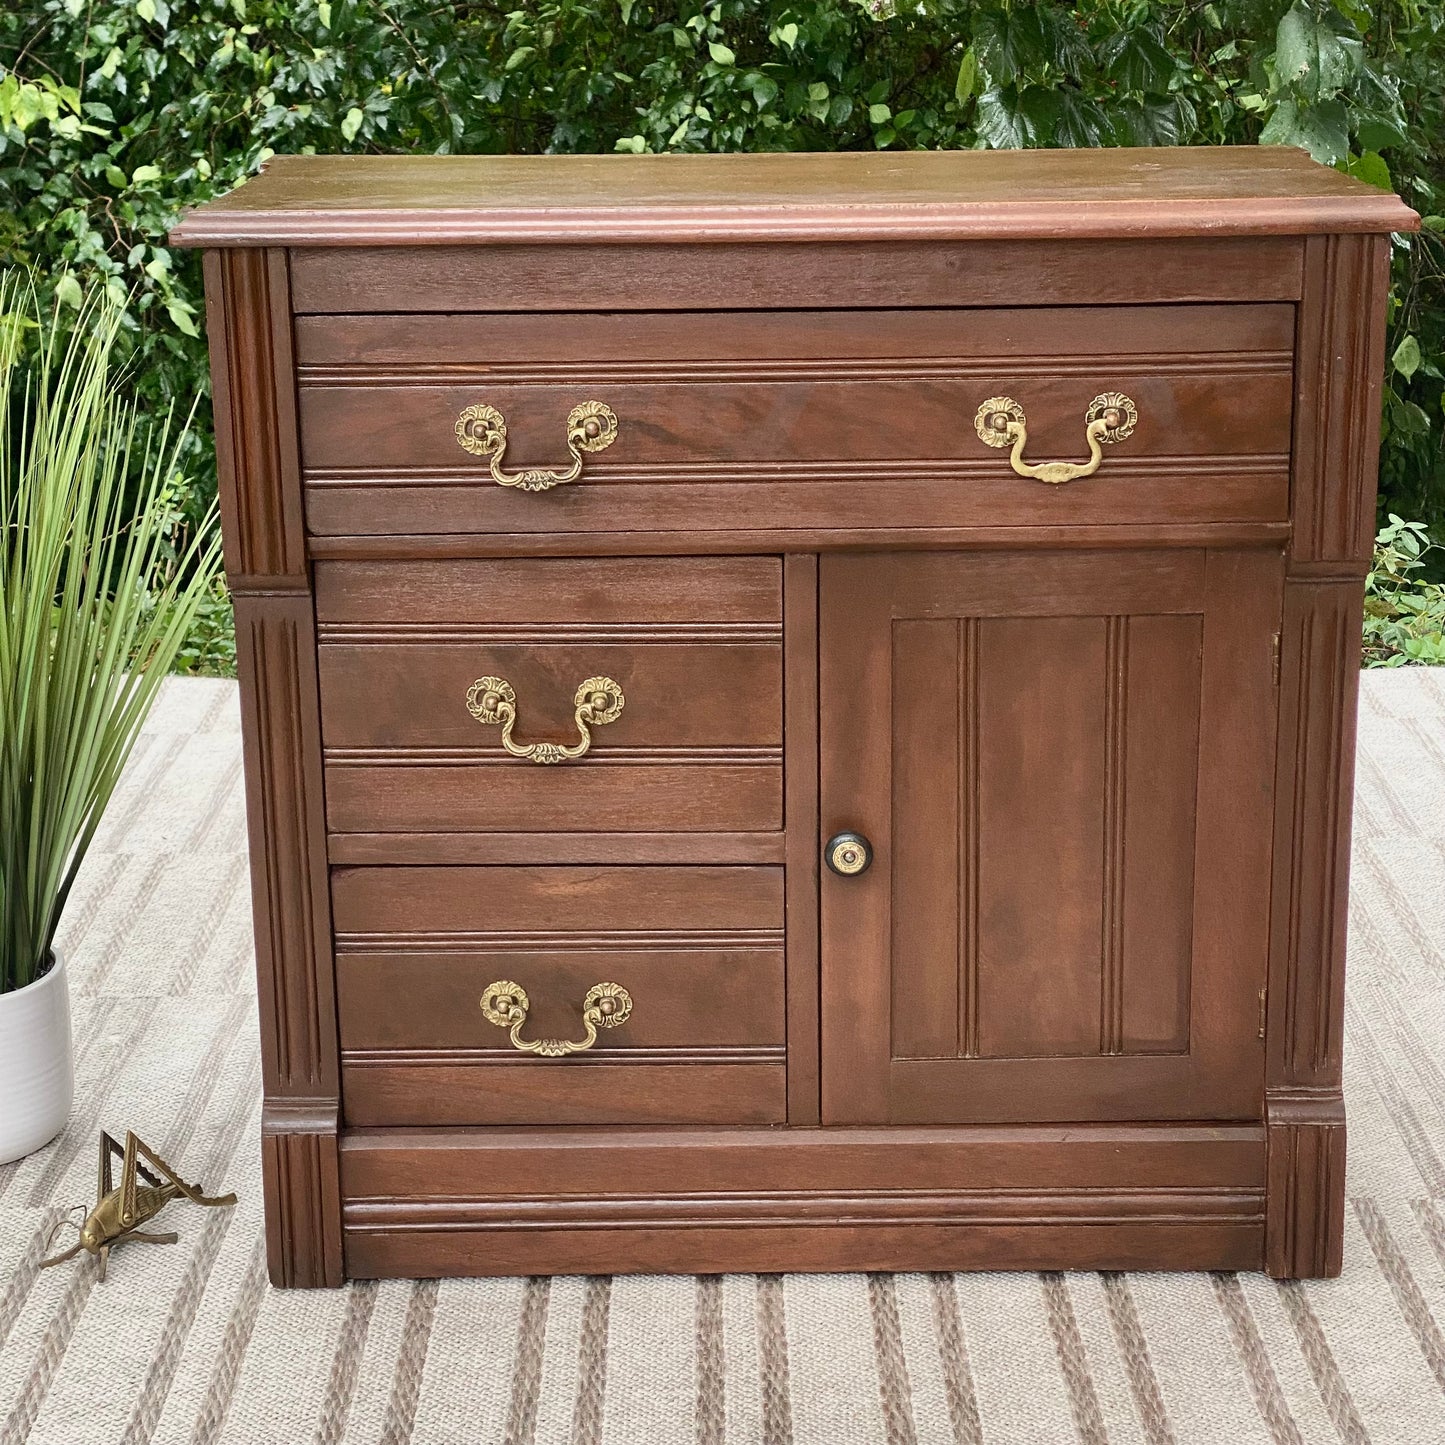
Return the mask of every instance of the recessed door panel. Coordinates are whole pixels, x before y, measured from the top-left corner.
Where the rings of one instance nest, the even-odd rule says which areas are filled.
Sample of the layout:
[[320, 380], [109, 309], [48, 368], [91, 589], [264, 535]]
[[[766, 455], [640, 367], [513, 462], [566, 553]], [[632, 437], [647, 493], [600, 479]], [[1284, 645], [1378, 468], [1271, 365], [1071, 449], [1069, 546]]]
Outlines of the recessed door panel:
[[1257, 1016], [1265, 966], [1269, 806], [1274, 725], [1272, 649], [1281, 573], [1277, 554], [1178, 552], [1038, 556], [937, 554], [825, 558], [822, 565], [822, 809], [825, 834], [852, 828], [873, 841], [876, 862], [865, 875], [823, 878], [824, 1109], [826, 1122], [1218, 1117], [1256, 1117], [1263, 1083]]

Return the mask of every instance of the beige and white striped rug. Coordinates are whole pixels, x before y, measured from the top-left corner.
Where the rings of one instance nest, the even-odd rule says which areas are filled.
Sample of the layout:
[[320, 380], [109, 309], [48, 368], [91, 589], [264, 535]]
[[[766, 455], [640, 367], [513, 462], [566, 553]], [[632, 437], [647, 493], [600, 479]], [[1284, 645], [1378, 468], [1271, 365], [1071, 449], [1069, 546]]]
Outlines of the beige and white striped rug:
[[[236, 697], [228, 682], [169, 682], [68, 912], [62, 940], [73, 966], [79, 1094], [69, 1129], [55, 1145], [0, 1172], [0, 1445], [307, 1445], [311, 1442], [435, 1445], [668, 1445], [672, 1442], [927, 1445], [933, 1442], [1198, 1442], [1202, 1445], [1445, 1442], [1445, 669], [1365, 675], [1347, 1038], [1347, 1089], [1351, 1118], [1345, 1272], [1339, 1281], [1280, 1286], [1260, 1276], [1109, 1275], [825, 1276], [386, 1282], [335, 1292], [274, 1293], [264, 1281], [258, 1172], [259, 1105]], [[91, 1195], [97, 1126], [133, 1127], [194, 1179], [241, 1193], [234, 1212], [171, 1208], [180, 1245], [118, 1252], [104, 1286], [89, 1265], [37, 1272], [41, 1242], [58, 1210]]]

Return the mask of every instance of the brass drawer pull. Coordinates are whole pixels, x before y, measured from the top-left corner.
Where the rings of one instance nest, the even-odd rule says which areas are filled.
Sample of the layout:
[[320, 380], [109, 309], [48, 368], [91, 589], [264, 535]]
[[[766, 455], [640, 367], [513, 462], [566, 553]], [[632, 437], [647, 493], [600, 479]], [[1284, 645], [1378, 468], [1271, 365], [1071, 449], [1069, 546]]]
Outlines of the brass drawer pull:
[[459, 445], [469, 453], [487, 459], [491, 477], [497, 484], [531, 492], [538, 492], [575, 481], [582, 475], [584, 453], [601, 452], [617, 438], [619, 425], [617, 416], [605, 403], [590, 401], [573, 408], [567, 419], [566, 443], [573, 460], [570, 468], [562, 472], [545, 469], [528, 469], [513, 473], [504, 470], [502, 463], [507, 444], [507, 426], [502, 414], [495, 408], [483, 403], [470, 406], [461, 411], [455, 424], [455, 433]]
[[989, 398], [980, 405], [975, 420], [975, 428], [981, 440], [991, 447], [1011, 447], [1009, 461], [1018, 475], [1050, 484], [1058, 484], [1089, 476], [1099, 469], [1102, 457], [1101, 444], [1121, 441], [1131, 434], [1138, 419], [1135, 403], [1123, 393], [1105, 393], [1095, 397], [1086, 411], [1086, 440], [1091, 455], [1087, 462], [1050, 462], [1031, 464], [1023, 460], [1022, 454], [1028, 440], [1024, 410], [1014, 399], [1004, 396]]
[[632, 999], [626, 988], [611, 982], [601, 982], [590, 988], [584, 998], [582, 1016], [585, 1033], [583, 1040], [547, 1039], [524, 1040], [520, 1037], [530, 1006], [528, 996], [521, 986], [509, 980], [498, 980], [488, 985], [481, 998], [480, 1005], [485, 1017], [496, 1026], [508, 1029], [511, 1043], [518, 1050], [546, 1057], [559, 1057], [588, 1050], [596, 1041], [599, 1029], [611, 1029], [625, 1022], [632, 1012]]
[[469, 712], [479, 723], [502, 726], [501, 743], [509, 754], [541, 764], [553, 764], [580, 758], [588, 752], [592, 739], [591, 728], [611, 723], [623, 710], [625, 699], [621, 686], [611, 678], [599, 676], [587, 679], [578, 688], [574, 696], [575, 722], [581, 736], [578, 744], [568, 745], [546, 742], [519, 745], [512, 736], [516, 720], [516, 699], [514, 689], [505, 679], [487, 675], [476, 680], [467, 691], [466, 702]]

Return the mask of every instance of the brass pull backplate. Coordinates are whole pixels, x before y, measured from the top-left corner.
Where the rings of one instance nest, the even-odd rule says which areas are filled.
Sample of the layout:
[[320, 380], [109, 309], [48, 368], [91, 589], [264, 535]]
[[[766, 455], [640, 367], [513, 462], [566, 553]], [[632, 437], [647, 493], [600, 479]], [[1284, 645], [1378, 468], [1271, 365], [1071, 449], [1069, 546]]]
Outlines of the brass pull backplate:
[[592, 739], [591, 728], [611, 723], [620, 715], [625, 703], [624, 691], [613, 679], [602, 676], [588, 678], [578, 687], [574, 696], [574, 720], [580, 734], [580, 742], [571, 745], [548, 742], [521, 744], [514, 741], [513, 732], [517, 720], [515, 691], [506, 679], [485, 675], [471, 684], [466, 696], [466, 706], [475, 720], [486, 725], [502, 725], [501, 743], [510, 755], [546, 765], [579, 759], [588, 752]]
[[592, 986], [584, 997], [582, 1015], [585, 1036], [582, 1040], [550, 1039], [525, 1040], [520, 1036], [530, 1008], [529, 996], [520, 985], [509, 980], [497, 980], [488, 985], [480, 1000], [480, 1006], [485, 1017], [494, 1025], [508, 1029], [510, 1042], [518, 1050], [546, 1057], [560, 1057], [589, 1050], [596, 1041], [599, 1029], [614, 1028], [626, 1021], [632, 1010], [632, 999], [627, 990], [617, 983], [601, 982]]
[[487, 460], [491, 477], [499, 485], [537, 493], [577, 480], [582, 474], [584, 454], [605, 450], [618, 437], [619, 419], [610, 407], [601, 402], [590, 401], [573, 408], [567, 419], [566, 444], [573, 462], [567, 470], [532, 469], [510, 472], [504, 469], [503, 460], [507, 444], [507, 426], [501, 412], [488, 404], [480, 403], [465, 408], [458, 417], [454, 429], [458, 444], [467, 452]]
[[1025, 414], [1021, 405], [1011, 397], [999, 396], [986, 399], [978, 409], [975, 419], [976, 433], [984, 443], [995, 448], [1009, 447], [1011, 468], [1020, 476], [1055, 485], [1089, 476], [1099, 469], [1102, 458], [1102, 445], [1121, 441], [1131, 434], [1138, 420], [1136, 405], [1126, 394], [1104, 393], [1095, 397], [1085, 412], [1085, 438], [1090, 454], [1088, 461], [1027, 463], [1022, 455], [1028, 439]]

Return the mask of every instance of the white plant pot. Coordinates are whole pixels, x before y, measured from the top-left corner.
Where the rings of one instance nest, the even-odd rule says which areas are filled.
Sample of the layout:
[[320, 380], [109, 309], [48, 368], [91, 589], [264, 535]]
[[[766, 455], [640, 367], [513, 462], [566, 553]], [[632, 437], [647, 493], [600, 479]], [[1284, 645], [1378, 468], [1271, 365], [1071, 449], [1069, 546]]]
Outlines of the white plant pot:
[[17, 1159], [49, 1143], [65, 1126], [73, 1097], [73, 1065], [68, 983], [64, 961], [57, 951], [53, 967], [41, 978], [18, 990], [0, 992], [0, 1165]]

